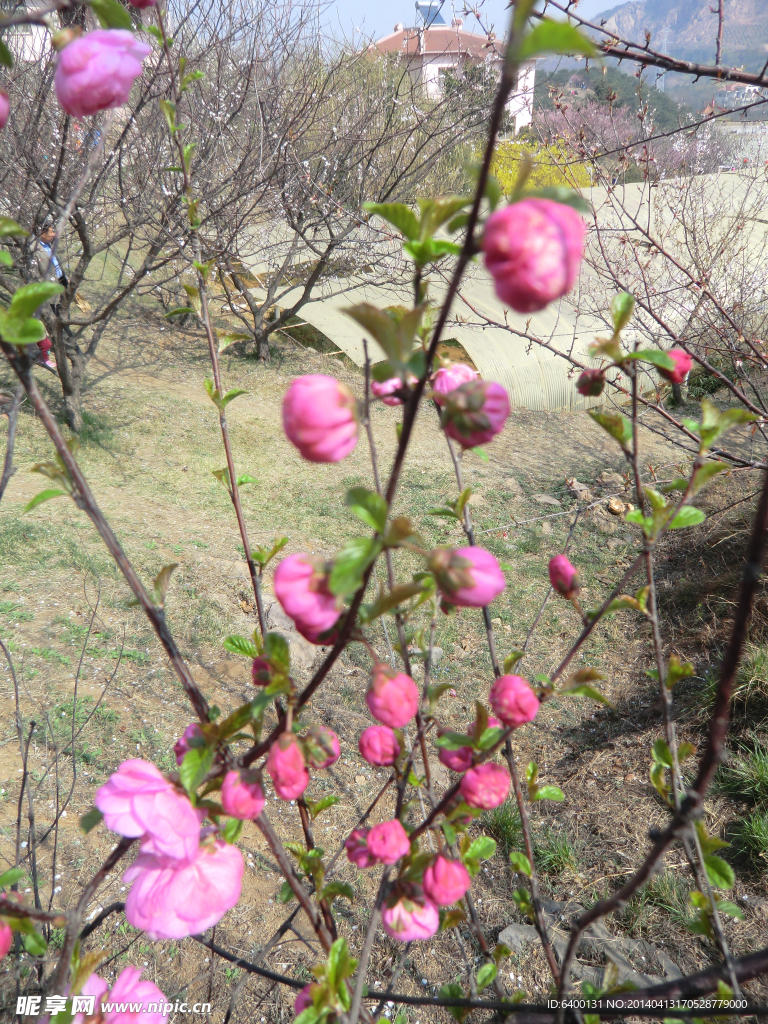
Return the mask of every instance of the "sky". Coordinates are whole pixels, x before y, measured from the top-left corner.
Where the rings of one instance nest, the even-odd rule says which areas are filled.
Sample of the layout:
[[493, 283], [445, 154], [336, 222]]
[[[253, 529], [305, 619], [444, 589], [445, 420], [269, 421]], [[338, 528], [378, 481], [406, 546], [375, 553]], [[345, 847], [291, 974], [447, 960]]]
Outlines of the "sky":
[[[331, 0], [324, 18], [329, 32], [335, 36], [343, 35], [351, 41], [354, 32], [356, 42], [362, 42], [360, 36], [378, 38], [391, 32], [396, 23], [401, 22], [408, 27], [416, 24], [415, 0]], [[484, 21], [499, 35], [504, 34], [508, 18], [508, 0], [482, 0], [481, 9]], [[578, 11], [586, 18], [616, 6], [620, 0], [582, 0]], [[444, 0], [443, 17], [448, 24], [453, 16], [462, 16], [465, 0]], [[473, 16], [465, 17], [465, 26], [472, 31], [481, 31], [480, 25]]]

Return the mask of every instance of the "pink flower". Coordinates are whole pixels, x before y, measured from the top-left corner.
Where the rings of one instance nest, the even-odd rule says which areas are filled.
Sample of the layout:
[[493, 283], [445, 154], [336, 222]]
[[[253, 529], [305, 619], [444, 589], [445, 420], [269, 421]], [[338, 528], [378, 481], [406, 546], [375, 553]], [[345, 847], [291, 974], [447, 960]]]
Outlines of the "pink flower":
[[365, 869], [374, 865], [377, 863], [376, 858], [369, 849], [367, 843], [367, 839], [370, 829], [366, 828], [356, 828], [345, 841], [345, 847], [348, 859], [360, 869]]
[[[91, 1019], [98, 1019], [103, 1024], [163, 1024], [168, 1015], [163, 1008], [167, 1001], [165, 996], [155, 984], [148, 980], [140, 980], [141, 970], [131, 966], [125, 968], [117, 978], [110, 993], [108, 983], [96, 974], [91, 974], [82, 987], [82, 994], [95, 997], [95, 1013]], [[112, 1006], [116, 1003], [141, 1004], [141, 1010], [111, 1008], [98, 1014], [102, 1001]], [[78, 1013], [74, 1018], [73, 1024], [81, 1024], [85, 1019], [84, 1014]], [[161, 1010], [147, 1010], [150, 1004], [161, 1007]]]
[[283, 422], [285, 434], [305, 459], [314, 462], [336, 462], [341, 460], [355, 447], [358, 437], [357, 401], [349, 388], [332, 377], [320, 374], [310, 374], [295, 379], [287, 391], [283, 401]]
[[583, 370], [577, 379], [576, 388], [581, 395], [588, 397], [597, 397], [603, 392], [605, 384], [604, 370], [594, 368]]
[[[389, 406], [398, 406], [403, 404], [403, 399], [393, 393], [404, 390], [403, 380], [399, 377], [393, 377], [381, 382], [371, 380], [371, 391], [374, 396], [382, 400], [383, 403]], [[408, 389], [416, 382], [416, 377], [409, 373], [407, 379]]]
[[461, 862], [447, 858], [440, 854], [430, 866], [425, 870], [422, 883], [425, 894], [438, 906], [446, 907], [462, 899], [471, 884], [471, 879], [467, 870]]
[[479, 374], [466, 364], [458, 362], [438, 369], [432, 378], [432, 386], [435, 391], [445, 394], [456, 389], [461, 385], [477, 379]]
[[314, 982], [306, 985], [301, 989], [296, 997], [294, 1004], [294, 1012], [297, 1017], [306, 1009], [313, 1004], [312, 990], [315, 986]]
[[321, 644], [320, 636], [333, 628], [340, 615], [339, 599], [328, 589], [328, 575], [324, 563], [306, 554], [295, 554], [287, 557], [277, 567], [274, 577], [274, 591], [286, 614], [293, 619], [299, 632], [312, 643]]
[[472, 766], [474, 752], [472, 746], [465, 746], [455, 750], [449, 750], [445, 748], [439, 748], [439, 752], [438, 757], [440, 762], [455, 772], [462, 773]]
[[398, 672], [382, 663], [377, 663], [373, 669], [365, 701], [374, 718], [392, 728], [400, 728], [408, 723], [416, 714], [419, 704], [419, 695], [418, 690], [412, 678], [404, 673]]
[[539, 708], [539, 702], [528, 681], [518, 675], [504, 675], [497, 679], [491, 688], [489, 697], [492, 708], [505, 725], [517, 728], [534, 719]]
[[439, 928], [439, 914], [437, 908], [430, 900], [425, 898], [422, 905], [402, 895], [393, 906], [386, 905], [382, 911], [382, 922], [385, 932], [392, 938], [402, 942], [407, 942], [427, 939], [436, 934]]
[[380, 862], [386, 864], [393, 864], [410, 851], [410, 843], [407, 833], [399, 820], [393, 819], [373, 826], [368, 834], [367, 841], [368, 848], [372, 855]]
[[177, 939], [200, 933], [218, 923], [227, 911], [236, 905], [240, 895], [244, 867], [242, 855], [235, 846], [210, 837], [201, 843], [195, 856], [184, 862], [142, 851], [123, 876], [123, 882], [133, 883], [126, 901], [124, 916], [133, 927], [146, 931], [150, 940]]
[[199, 724], [196, 721], [186, 727], [181, 737], [174, 743], [174, 752], [177, 764], [181, 764], [185, 755], [191, 747], [190, 740], [204, 740], [203, 734]]
[[151, 47], [137, 38], [132, 31], [119, 29], [98, 29], [74, 39], [60, 52], [55, 77], [55, 86], [60, 106], [70, 115], [79, 119], [105, 109], [115, 108], [127, 103], [134, 80], [142, 74], [141, 61], [151, 53]]
[[486, 266], [494, 279], [496, 292], [500, 300], [519, 313], [529, 313], [542, 310], [551, 302], [567, 293], [576, 282], [582, 257], [586, 227], [578, 213], [571, 207], [547, 199], [529, 198], [496, 211], [488, 218], [482, 243]]
[[1, 920], [0, 921], [0, 960], [2, 960], [7, 954], [13, 942], [13, 934], [12, 930], [8, 924]]
[[561, 554], [552, 558], [549, 563], [549, 576], [552, 587], [561, 595], [568, 598], [577, 593], [579, 589], [578, 580], [578, 573], [576, 569], [565, 555]]
[[267, 686], [271, 681], [271, 676], [272, 670], [269, 662], [262, 658], [254, 658], [252, 664], [252, 680], [254, 686]]
[[8, 95], [4, 90], [0, 89], [0, 129], [4, 128], [7, 123], [10, 113], [10, 101]]
[[132, 6], [141, 9], [147, 8], [156, 5], [157, 0], [129, 0]]
[[382, 725], [375, 725], [365, 729], [360, 736], [358, 746], [361, 756], [370, 764], [381, 766], [393, 765], [400, 754], [401, 749], [396, 736], [390, 727]]
[[464, 800], [469, 806], [487, 810], [492, 809], [504, 803], [508, 795], [511, 781], [507, 770], [498, 765], [491, 763], [484, 763], [467, 771], [461, 782], [460, 791]]
[[497, 560], [489, 551], [476, 546], [469, 546], [457, 549], [441, 548], [434, 549], [430, 554], [429, 567], [435, 575], [439, 588], [448, 602], [454, 605], [465, 607], [482, 607], [491, 603], [505, 588], [505, 578]]
[[665, 353], [675, 364], [675, 368], [670, 370], [659, 367], [659, 373], [665, 378], [671, 382], [677, 384], [682, 382], [691, 369], [693, 360], [691, 356], [685, 351], [681, 349], [671, 349]]
[[249, 772], [229, 771], [225, 775], [221, 790], [221, 801], [224, 812], [233, 817], [243, 820], [252, 820], [258, 817], [264, 808], [265, 802], [263, 790], [256, 777]]
[[334, 731], [324, 725], [315, 725], [310, 728], [304, 740], [304, 746], [310, 766], [319, 770], [327, 768], [336, 763], [340, 756], [340, 746], [338, 738]]
[[271, 746], [267, 760], [266, 768], [272, 779], [276, 794], [283, 800], [297, 799], [305, 790], [309, 782], [309, 775], [301, 748], [295, 735], [285, 731]]
[[457, 442], [464, 448], [472, 448], [486, 443], [502, 431], [510, 412], [509, 398], [505, 389], [498, 383], [476, 380], [464, 384], [447, 394], [439, 401], [443, 408], [441, 423], [446, 434]]
[[170, 858], [185, 859], [192, 857], [197, 850], [199, 841], [199, 817], [188, 798], [177, 791], [163, 776], [155, 766], [143, 760], [134, 759], [123, 762], [107, 782], [96, 791], [94, 802], [103, 815], [107, 827], [119, 834], [128, 837], [146, 836], [144, 845], [150, 844], [153, 852]]

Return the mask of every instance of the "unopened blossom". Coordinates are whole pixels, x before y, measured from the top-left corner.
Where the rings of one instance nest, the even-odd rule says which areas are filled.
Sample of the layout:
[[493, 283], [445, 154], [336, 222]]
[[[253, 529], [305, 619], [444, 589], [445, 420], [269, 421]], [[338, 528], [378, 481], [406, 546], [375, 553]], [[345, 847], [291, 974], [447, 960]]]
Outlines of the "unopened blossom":
[[489, 551], [477, 546], [469, 546], [456, 549], [436, 548], [429, 555], [429, 567], [435, 575], [439, 589], [448, 602], [457, 606], [480, 607], [488, 605], [503, 592], [506, 584], [504, 576], [497, 559]]
[[605, 375], [603, 370], [595, 368], [590, 368], [582, 371], [577, 380], [576, 389], [580, 394], [586, 397], [596, 397], [603, 393], [605, 382]]
[[115, 108], [127, 103], [134, 80], [142, 74], [142, 60], [151, 53], [151, 47], [139, 39], [132, 31], [120, 29], [98, 29], [75, 38], [64, 47], [58, 57], [54, 83], [59, 103], [66, 113], [79, 119], [102, 110]]
[[[403, 404], [403, 399], [394, 392], [402, 392], [404, 388], [403, 380], [399, 377], [393, 377], [381, 382], [372, 379], [370, 387], [372, 394], [388, 406], [398, 406]], [[407, 384], [409, 389], [416, 381], [416, 377], [411, 374], [407, 375]]]
[[550, 561], [548, 568], [551, 586], [561, 595], [569, 599], [577, 594], [579, 590], [578, 577], [578, 571], [564, 554], [554, 556]]
[[264, 808], [265, 800], [263, 790], [255, 774], [248, 771], [239, 771], [231, 770], [225, 774], [221, 790], [221, 804], [225, 813], [241, 820], [253, 820], [259, 816]]
[[433, 863], [427, 867], [424, 873], [422, 885], [425, 893], [436, 905], [444, 907], [449, 906], [462, 898], [471, 885], [471, 881], [468, 871], [461, 862], [439, 854]]
[[132, 838], [144, 837], [144, 844], [150, 844], [154, 853], [183, 860], [194, 855], [198, 846], [200, 826], [199, 815], [187, 797], [175, 789], [154, 765], [139, 759], [132, 759], [122, 763], [105, 784], [95, 791], [94, 804], [102, 812], [106, 826], [118, 834]]
[[517, 728], [534, 719], [539, 709], [539, 701], [527, 680], [517, 675], [505, 675], [498, 678], [491, 687], [489, 698], [492, 708], [498, 717], [505, 725]]
[[387, 766], [395, 763], [400, 754], [401, 750], [397, 737], [391, 728], [383, 725], [375, 725], [367, 728], [363, 731], [359, 739], [358, 746], [360, 754], [368, 763], [379, 766]]
[[457, 362], [438, 369], [433, 376], [431, 381], [434, 391], [445, 394], [456, 389], [461, 385], [477, 379], [479, 373], [465, 363]]
[[336, 763], [340, 756], [340, 746], [338, 738], [334, 731], [327, 726], [319, 725], [314, 725], [309, 730], [304, 742], [304, 747], [309, 765], [314, 768], [319, 770], [327, 768]]
[[272, 670], [271, 664], [260, 656], [252, 660], [252, 681], [254, 686], [266, 686], [271, 682]]
[[242, 855], [236, 846], [208, 836], [200, 845], [194, 857], [181, 861], [142, 851], [122, 877], [126, 884], [133, 883], [126, 899], [125, 916], [131, 926], [145, 931], [151, 940], [178, 939], [201, 933], [219, 922], [227, 911], [235, 906], [240, 896], [244, 866]]
[[7, 954], [13, 942], [13, 932], [9, 925], [4, 921], [0, 920], [0, 960], [2, 960]]
[[309, 783], [309, 776], [303, 753], [295, 734], [284, 731], [271, 746], [266, 763], [266, 770], [270, 774], [277, 796], [284, 800], [293, 800], [301, 796]]
[[174, 744], [174, 752], [177, 764], [181, 764], [185, 755], [192, 747], [191, 740], [197, 740], [204, 741], [204, 737], [201, 729], [199, 723], [194, 722], [186, 727], [182, 735]]
[[453, 771], [460, 773], [465, 771], [472, 766], [474, 754], [472, 746], [468, 745], [454, 750], [450, 750], [440, 747], [438, 757], [440, 762]]
[[368, 849], [379, 862], [386, 864], [393, 864], [408, 853], [410, 849], [410, 840], [400, 820], [392, 819], [373, 826], [367, 836]]
[[460, 792], [464, 801], [471, 807], [489, 810], [501, 805], [507, 798], [511, 782], [508, 771], [500, 766], [492, 763], [484, 763], [468, 770], [461, 781]]
[[366, 696], [366, 703], [374, 718], [392, 728], [400, 728], [407, 724], [416, 714], [419, 704], [419, 694], [416, 685], [411, 677], [404, 673], [396, 671], [383, 663], [377, 663], [373, 668]]
[[344, 844], [348, 859], [359, 868], [365, 869], [376, 864], [377, 860], [373, 853], [369, 850], [367, 840], [370, 829], [361, 827], [354, 830], [346, 840]]
[[294, 1004], [294, 1012], [297, 1017], [306, 1009], [313, 1004], [312, 990], [317, 987], [315, 983], [311, 983], [304, 986], [297, 995]]
[[[168, 1001], [160, 989], [149, 979], [141, 980], [141, 969], [130, 966], [123, 969], [110, 990], [109, 983], [95, 974], [91, 974], [83, 985], [80, 994], [95, 997], [94, 1015], [89, 1015], [88, 1020], [97, 1020], [102, 1024], [163, 1024], [167, 1019], [168, 1014], [163, 1010]], [[82, 1024], [86, 1019], [85, 1014], [79, 1013], [73, 1018], [73, 1024]], [[111, 1008], [105, 1010], [101, 1008], [103, 1002]], [[142, 1007], [138, 1011], [133, 1009], [134, 1004]], [[150, 1005], [160, 1008], [148, 1010]]]
[[10, 101], [8, 95], [4, 90], [0, 89], [0, 129], [4, 128], [9, 118], [10, 112]]
[[475, 380], [464, 384], [442, 396], [440, 402], [442, 408], [441, 423], [446, 434], [465, 448], [471, 448], [487, 443], [502, 431], [510, 412], [509, 396], [503, 386], [497, 383]]
[[402, 895], [392, 906], [385, 905], [382, 911], [382, 924], [385, 931], [390, 937], [402, 942], [418, 941], [430, 938], [436, 934], [439, 928], [439, 913], [434, 903], [425, 896], [420, 903]]
[[299, 633], [311, 642], [317, 644], [323, 643], [319, 637], [333, 628], [340, 616], [341, 608], [339, 598], [331, 593], [328, 584], [329, 572], [323, 560], [304, 554], [294, 554], [283, 559], [275, 571], [274, 580], [275, 595], [288, 616], [293, 619]]
[[486, 222], [482, 244], [486, 266], [494, 280], [496, 293], [503, 303], [520, 313], [532, 313], [543, 309], [551, 302], [566, 294], [575, 284], [583, 254], [586, 227], [581, 217], [572, 207], [547, 199], [529, 198], [495, 211]]
[[681, 349], [672, 349], [664, 353], [674, 362], [675, 368], [671, 370], [661, 367], [658, 368], [660, 374], [666, 379], [675, 384], [681, 384], [691, 369], [693, 361], [689, 353]]
[[135, 7], [141, 9], [151, 7], [156, 5], [157, 0], [129, 0], [130, 4]]
[[283, 424], [286, 435], [306, 460], [314, 462], [337, 462], [344, 458], [357, 444], [359, 424], [356, 399], [348, 387], [332, 377], [320, 374], [311, 374], [294, 379], [283, 399]]

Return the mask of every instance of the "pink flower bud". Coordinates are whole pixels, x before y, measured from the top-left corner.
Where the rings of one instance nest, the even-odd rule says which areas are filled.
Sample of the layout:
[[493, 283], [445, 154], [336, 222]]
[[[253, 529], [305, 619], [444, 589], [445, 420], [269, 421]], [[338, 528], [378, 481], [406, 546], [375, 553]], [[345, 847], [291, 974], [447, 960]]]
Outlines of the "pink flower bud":
[[496, 680], [490, 691], [489, 697], [492, 708], [505, 725], [517, 728], [534, 719], [539, 708], [539, 702], [528, 681], [518, 675], [504, 675]]
[[511, 781], [508, 771], [500, 766], [492, 763], [484, 763], [468, 770], [461, 781], [460, 790], [461, 796], [469, 806], [486, 810], [492, 809], [503, 804], [508, 795]]
[[669, 370], [659, 367], [659, 373], [665, 378], [671, 382], [677, 384], [681, 383], [690, 371], [692, 366], [692, 357], [685, 351], [681, 349], [671, 349], [665, 353], [675, 364], [674, 370]]
[[[371, 381], [371, 391], [374, 396], [382, 400], [383, 403], [389, 406], [398, 406], [403, 404], [403, 399], [395, 394], [395, 392], [401, 392], [405, 389], [401, 377], [393, 377], [381, 382], [374, 380]], [[404, 390], [409, 390], [416, 383], [417, 379], [413, 374], [407, 374], [407, 388]]]
[[365, 869], [374, 865], [377, 863], [376, 858], [369, 849], [367, 843], [367, 839], [370, 829], [366, 828], [356, 828], [345, 841], [345, 847], [348, 859], [360, 869]]
[[431, 938], [439, 930], [439, 914], [435, 904], [425, 897], [421, 905], [402, 895], [392, 906], [386, 905], [382, 911], [382, 922], [385, 932], [392, 938], [402, 942], [416, 941]]
[[482, 243], [486, 267], [494, 279], [496, 292], [500, 300], [519, 313], [530, 313], [544, 309], [548, 304], [567, 293], [575, 283], [583, 253], [586, 228], [582, 219], [572, 207], [547, 199], [529, 198], [497, 210], [488, 218]]
[[464, 384], [478, 379], [478, 373], [466, 364], [458, 362], [438, 369], [432, 378], [432, 386], [434, 390], [442, 394], [446, 394]]
[[8, 95], [4, 90], [0, 89], [0, 129], [4, 128], [7, 123], [10, 113], [10, 101]]
[[360, 754], [368, 763], [379, 766], [393, 765], [400, 754], [401, 749], [393, 730], [383, 725], [375, 725], [365, 729], [360, 736], [358, 746]]
[[439, 748], [439, 752], [438, 757], [440, 762], [452, 770], [458, 773], [464, 772], [472, 766], [474, 753], [472, 746], [466, 746], [455, 750], [449, 750], [445, 748]]
[[229, 771], [225, 775], [221, 790], [221, 802], [224, 812], [233, 817], [243, 820], [253, 820], [261, 814], [265, 804], [265, 798], [262, 788], [255, 775], [249, 772]]
[[296, 447], [304, 458], [313, 462], [339, 462], [356, 446], [358, 435], [357, 401], [348, 387], [332, 377], [320, 374], [311, 374], [294, 379], [283, 400], [283, 423], [286, 436]]
[[301, 989], [296, 997], [294, 1004], [294, 1013], [298, 1017], [302, 1012], [313, 1004], [313, 994], [312, 990], [316, 987], [314, 982], [306, 985]]
[[410, 843], [407, 833], [399, 820], [393, 819], [373, 826], [368, 834], [367, 841], [369, 852], [380, 862], [386, 864], [393, 864], [410, 851]]
[[151, 53], [151, 47], [127, 29], [98, 29], [73, 39], [59, 54], [55, 76], [55, 87], [60, 106], [70, 115], [79, 119], [102, 110], [115, 108], [127, 103], [134, 80], [142, 74], [141, 61]]
[[275, 791], [282, 800], [296, 799], [303, 794], [309, 782], [309, 775], [301, 748], [295, 735], [285, 731], [271, 746], [267, 759], [266, 768], [272, 779]]
[[174, 744], [174, 752], [177, 764], [181, 764], [185, 755], [191, 747], [190, 741], [194, 739], [204, 740], [204, 738], [199, 723], [194, 722], [187, 726], [182, 735]]
[[13, 933], [9, 925], [3, 922], [0, 922], [0, 960], [2, 960], [7, 954], [13, 942]]
[[408, 723], [416, 714], [419, 704], [419, 695], [418, 690], [412, 678], [404, 673], [397, 672], [381, 662], [374, 666], [366, 696], [366, 703], [374, 718], [392, 728], [400, 728]]
[[286, 614], [295, 621], [297, 630], [309, 641], [316, 644], [324, 643], [320, 637], [332, 629], [341, 614], [339, 600], [328, 588], [329, 575], [323, 562], [306, 554], [296, 554], [286, 557], [277, 567], [274, 577], [274, 591]]
[[605, 382], [605, 378], [603, 369], [591, 368], [583, 370], [577, 380], [576, 387], [577, 391], [582, 395], [586, 397], [596, 397], [603, 393]]
[[156, 5], [157, 0], [129, 0], [132, 6], [141, 9], [151, 7]]
[[452, 859], [448, 859], [441, 854], [435, 860], [424, 872], [423, 881], [423, 888], [426, 895], [436, 904], [443, 907], [449, 906], [462, 898], [471, 885], [471, 881], [468, 871], [461, 862]]
[[577, 593], [579, 589], [578, 580], [578, 573], [576, 569], [565, 555], [561, 554], [552, 558], [549, 563], [549, 576], [552, 587], [564, 597], [569, 598]]
[[261, 657], [253, 659], [252, 665], [252, 680], [254, 686], [267, 686], [271, 681], [272, 669], [270, 663]]
[[338, 738], [334, 731], [324, 725], [316, 725], [311, 727], [304, 741], [304, 746], [310, 766], [319, 770], [327, 768], [336, 763], [340, 756], [340, 747]]
[[440, 403], [443, 407], [441, 423], [446, 434], [457, 442], [464, 448], [470, 448], [487, 443], [502, 431], [510, 412], [509, 398], [505, 389], [498, 383], [475, 380], [464, 384], [442, 397]]
[[489, 551], [476, 546], [470, 546], [457, 549], [436, 548], [429, 555], [429, 567], [435, 575], [439, 588], [445, 597], [451, 604], [468, 607], [482, 607], [491, 603], [505, 588], [505, 578], [497, 560]]

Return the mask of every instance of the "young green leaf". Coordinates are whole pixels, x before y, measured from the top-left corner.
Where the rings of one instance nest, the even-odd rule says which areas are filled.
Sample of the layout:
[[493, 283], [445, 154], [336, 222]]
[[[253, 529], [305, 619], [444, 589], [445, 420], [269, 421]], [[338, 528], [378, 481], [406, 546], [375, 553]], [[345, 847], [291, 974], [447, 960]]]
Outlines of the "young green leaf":
[[273, 632], [269, 632], [264, 637], [264, 655], [274, 666], [287, 674], [290, 672], [290, 653], [288, 641], [281, 633]]
[[341, 596], [354, 592], [361, 584], [363, 575], [367, 567], [378, 555], [382, 548], [381, 542], [372, 538], [351, 538], [336, 555], [329, 580], [329, 587], [332, 593]]
[[631, 293], [627, 292], [622, 292], [613, 297], [610, 307], [611, 315], [615, 334], [617, 334], [626, 326], [630, 319], [634, 310], [635, 300]]
[[17, 883], [26, 876], [26, 869], [19, 867], [14, 867], [0, 874], [0, 889], [6, 889]]
[[630, 421], [620, 413], [604, 413], [593, 410], [588, 410], [589, 416], [605, 430], [626, 450], [630, 447], [632, 438], [632, 426]]
[[20, 237], [28, 237], [30, 232], [20, 226], [16, 221], [11, 218], [4, 216], [0, 216], [0, 238], [11, 237], [15, 236]]
[[532, 870], [530, 862], [527, 856], [523, 853], [519, 851], [512, 851], [509, 855], [510, 863], [512, 870], [524, 874], [528, 877], [532, 877]]
[[55, 296], [63, 293], [64, 289], [62, 285], [49, 281], [39, 281], [24, 285], [16, 290], [6, 313], [8, 317], [20, 320], [26, 320], [43, 304]]
[[226, 638], [223, 643], [224, 649], [231, 653], [239, 654], [247, 658], [252, 659], [259, 657], [259, 651], [253, 641], [238, 635], [231, 635]]
[[564, 794], [559, 787], [547, 785], [539, 787], [538, 788], [534, 797], [533, 796], [533, 801], [544, 800], [550, 800], [558, 802], [561, 802], [565, 800]]
[[336, 804], [340, 801], [340, 797], [333, 795], [328, 795], [316, 802], [306, 801], [312, 820], [318, 817], [320, 813]]
[[593, 56], [597, 52], [594, 42], [571, 24], [544, 18], [533, 28], [523, 40], [519, 54], [520, 59], [524, 60], [542, 54], [559, 54], [573, 56], [578, 55], [586, 57]]
[[348, 491], [344, 502], [358, 518], [379, 533], [383, 533], [386, 527], [388, 512], [388, 506], [386, 500], [379, 494], [362, 487], [355, 487]]
[[28, 502], [24, 509], [25, 513], [30, 511], [42, 503], [59, 496], [66, 496], [68, 492], [57, 488], [47, 489], [39, 493]]
[[90, 7], [94, 12], [102, 28], [107, 29], [125, 29], [132, 30], [134, 26], [129, 13], [117, 0], [90, 0]]
[[496, 841], [489, 837], [481, 836], [472, 841], [466, 852], [466, 856], [476, 860], [485, 860], [489, 859], [495, 855], [497, 847]]
[[179, 774], [182, 784], [190, 795], [194, 792], [207, 773], [213, 763], [214, 755], [214, 749], [207, 747], [193, 747], [187, 751], [179, 768]]
[[235, 818], [229, 818], [226, 823], [222, 832], [223, 837], [226, 843], [231, 844], [235, 843], [241, 834], [244, 823], [242, 820]]
[[478, 993], [489, 986], [495, 980], [498, 969], [495, 963], [486, 963], [478, 970], [476, 981], [476, 985]]
[[720, 857], [714, 854], [705, 854], [703, 858], [705, 868], [710, 884], [715, 887], [721, 889], [732, 889], [735, 883], [735, 875], [732, 867], [724, 860]]
[[338, 896], [342, 896], [352, 902], [354, 902], [354, 891], [351, 885], [347, 883], [339, 881], [332, 881], [325, 886], [320, 894], [321, 898], [332, 900]]
[[368, 212], [379, 216], [391, 224], [409, 240], [415, 240], [419, 234], [419, 222], [413, 210], [404, 204], [398, 203], [385, 203], [365, 202], [362, 207]]
[[682, 507], [669, 524], [669, 529], [677, 529], [686, 528], [697, 525], [704, 521], [706, 517], [704, 512], [700, 509], [687, 505]]

